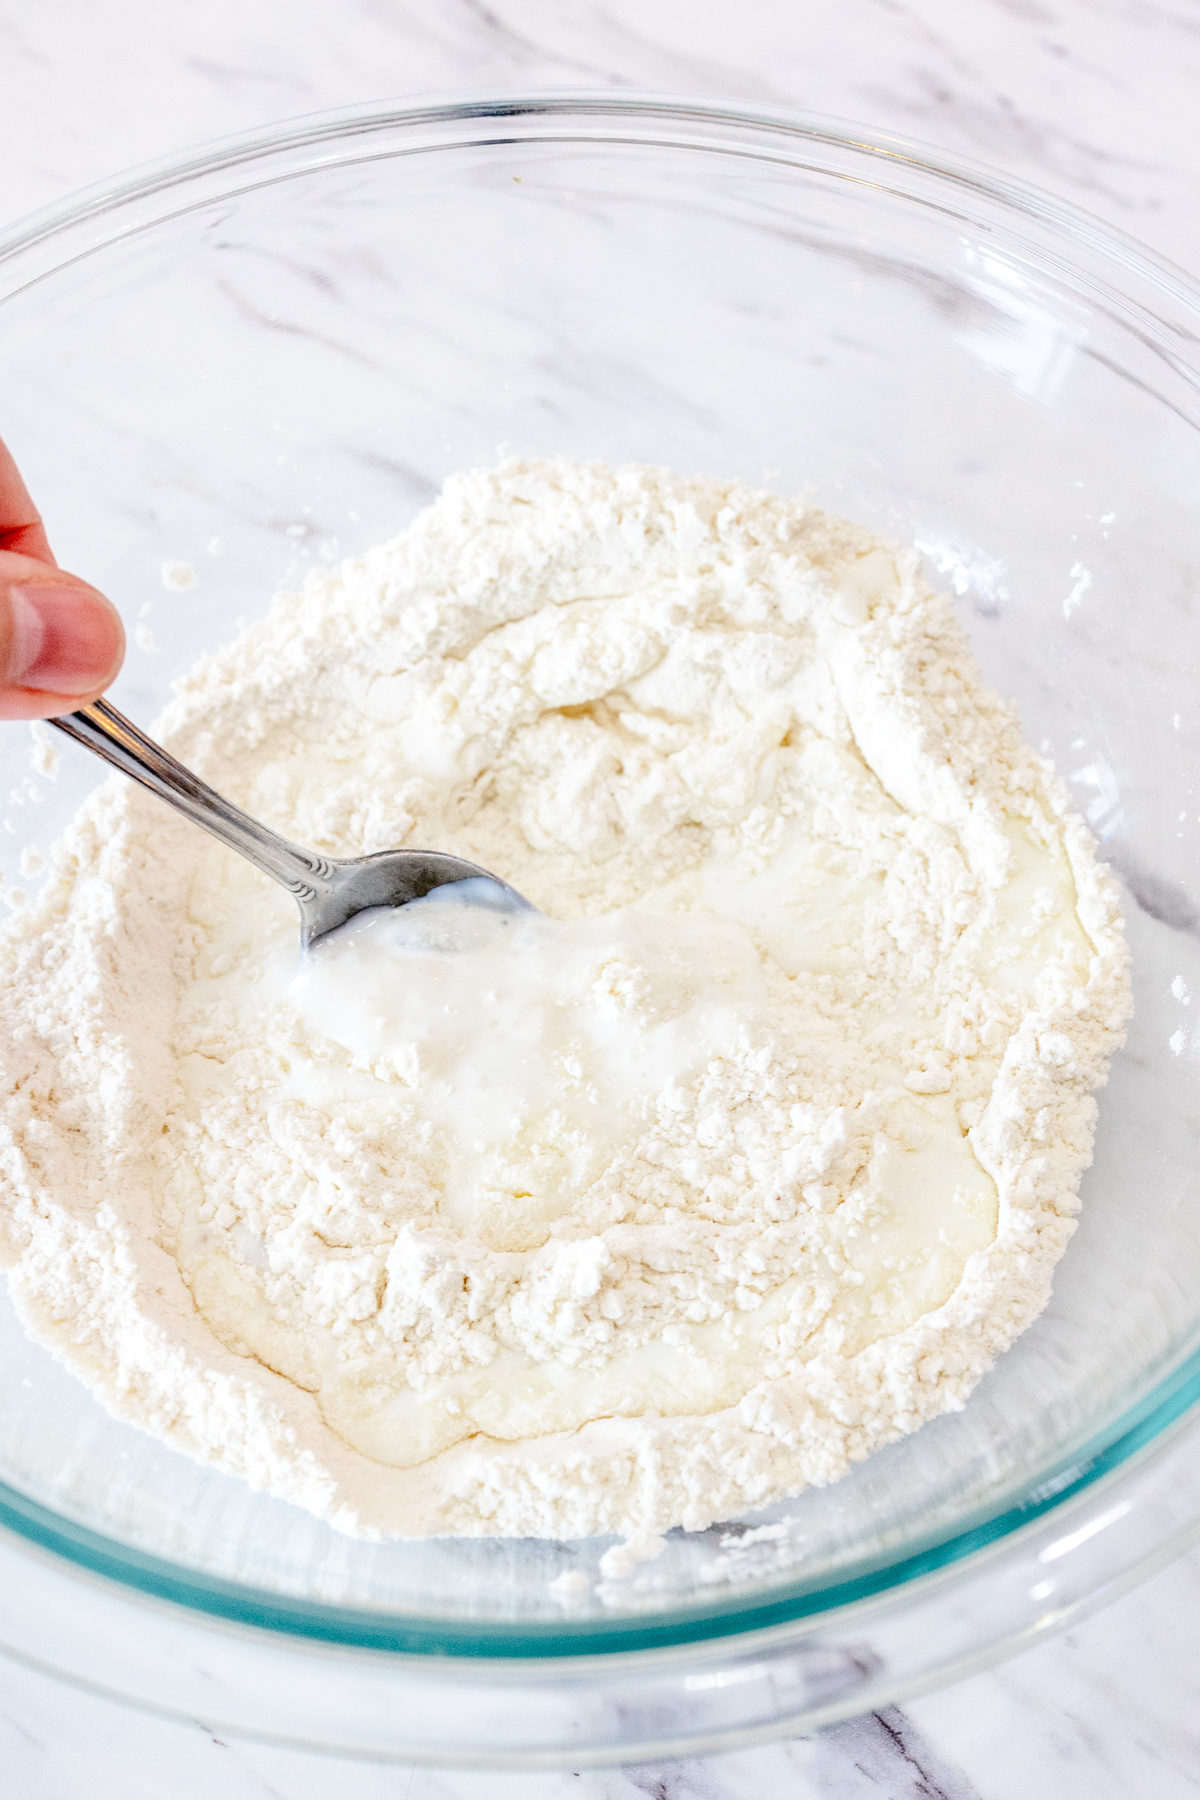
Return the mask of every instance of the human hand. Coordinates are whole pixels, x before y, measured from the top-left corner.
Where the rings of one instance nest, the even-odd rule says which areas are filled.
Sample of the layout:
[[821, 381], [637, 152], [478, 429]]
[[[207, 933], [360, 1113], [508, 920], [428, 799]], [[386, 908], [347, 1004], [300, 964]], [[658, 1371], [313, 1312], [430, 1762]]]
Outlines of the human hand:
[[0, 440], [0, 719], [33, 719], [67, 713], [98, 697], [116, 676], [124, 656], [124, 632], [119, 616], [109, 601], [90, 585], [58, 569], [39, 516], [9, 453]]

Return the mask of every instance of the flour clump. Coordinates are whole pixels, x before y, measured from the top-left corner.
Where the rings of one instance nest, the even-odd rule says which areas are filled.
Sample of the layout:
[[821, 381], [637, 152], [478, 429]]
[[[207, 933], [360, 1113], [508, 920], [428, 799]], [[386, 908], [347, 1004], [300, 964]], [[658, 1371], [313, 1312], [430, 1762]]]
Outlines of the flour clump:
[[293, 904], [250, 868], [118, 776], [93, 793], [57, 850], [45, 891], [0, 937], [5, 1033], [0, 1247], [23, 1321], [120, 1416], [352, 1533], [570, 1535], [697, 1528], [837, 1477], [869, 1452], [953, 1407], [1044, 1306], [1091, 1152], [1094, 1098], [1128, 1015], [1127, 959], [1115, 889], [1051, 768], [1023, 744], [1014, 713], [984, 690], [952, 608], [922, 582], [917, 556], [812, 507], [728, 482], [556, 461], [457, 476], [404, 535], [335, 571], [321, 570], [183, 681], [159, 728], [171, 748], [220, 790], [293, 839], [338, 856], [413, 844], [448, 851], [498, 873], [539, 909], [521, 916], [422, 902], [300, 960]]

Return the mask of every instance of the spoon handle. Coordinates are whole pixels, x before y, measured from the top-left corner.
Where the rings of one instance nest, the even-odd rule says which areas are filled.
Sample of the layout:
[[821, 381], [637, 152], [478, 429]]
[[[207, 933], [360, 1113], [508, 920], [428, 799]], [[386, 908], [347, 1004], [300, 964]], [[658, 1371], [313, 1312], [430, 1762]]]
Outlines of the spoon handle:
[[299, 901], [311, 900], [327, 889], [332, 869], [330, 861], [289, 842], [246, 814], [198, 778], [102, 698], [73, 713], [51, 718], [48, 722], [156, 794], [286, 888]]

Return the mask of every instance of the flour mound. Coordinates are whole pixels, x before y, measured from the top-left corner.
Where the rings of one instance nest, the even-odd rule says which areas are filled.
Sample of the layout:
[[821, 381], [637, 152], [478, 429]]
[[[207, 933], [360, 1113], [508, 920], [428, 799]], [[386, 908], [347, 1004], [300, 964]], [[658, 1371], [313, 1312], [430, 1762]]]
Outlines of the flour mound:
[[497, 872], [539, 907], [574, 1010], [546, 1001], [535, 1085], [498, 1105], [456, 1111], [455, 1049], [396, 1009], [344, 1031], [296, 984], [295, 909], [283, 893], [119, 776], [95, 791], [58, 848], [44, 895], [1, 933], [0, 1248], [23, 1322], [120, 1417], [353, 1533], [576, 1536], [696, 1528], [836, 1478], [869, 1452], [963, 1402], [997, 1355], [1039, 1314], [1073, 1226], [1100, 1085], [1129, 1013], [1127, 959], [1115, 890], [1052, 769], [1023, 744], [1014, 713], [985, 691], [948, 601], [925, 587], [914, 555], [807, 505], [725, 482], [562, 462], [519, 463], [455, 478], [406, 534], [333, 572], [321, 571], [183, 681], [159, 728], [168, 745], [216, 787], [293, 839], [339, 856], [410, 844], [443, 848]]

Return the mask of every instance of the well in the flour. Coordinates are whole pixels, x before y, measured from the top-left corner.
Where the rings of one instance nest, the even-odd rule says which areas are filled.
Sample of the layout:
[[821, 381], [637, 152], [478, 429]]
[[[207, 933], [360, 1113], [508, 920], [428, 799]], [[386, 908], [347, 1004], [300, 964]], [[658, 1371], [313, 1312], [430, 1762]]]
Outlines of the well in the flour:
[[1039, 1313], [1071, 1230], [1101, 1082], [1128, 1015], [1126, 955], [1115, 891], [1057, 778], [981, 680], [950, 604], [922, 583], [917, 555], [812, 507], [730, 482], [559, 460], [458, 476], [401, 537], [276, 598], [268, 616], [186, 676], [159, 729], [209, 782], [291, 837], [340, 855], [418, 844], [462, 855], [509, 880], [539, 912], [383, 920], [302, 964], [289, 899], [119, 776], [92, 795], [54, 855], [44, 890], [3, 927], [3, 1252], [21, 1315], [119, 1416], [354, 1533], [624, 1534], [639, 1546], [837, 1478], [855, 1461], [965, 1399], [993, 1360]]

